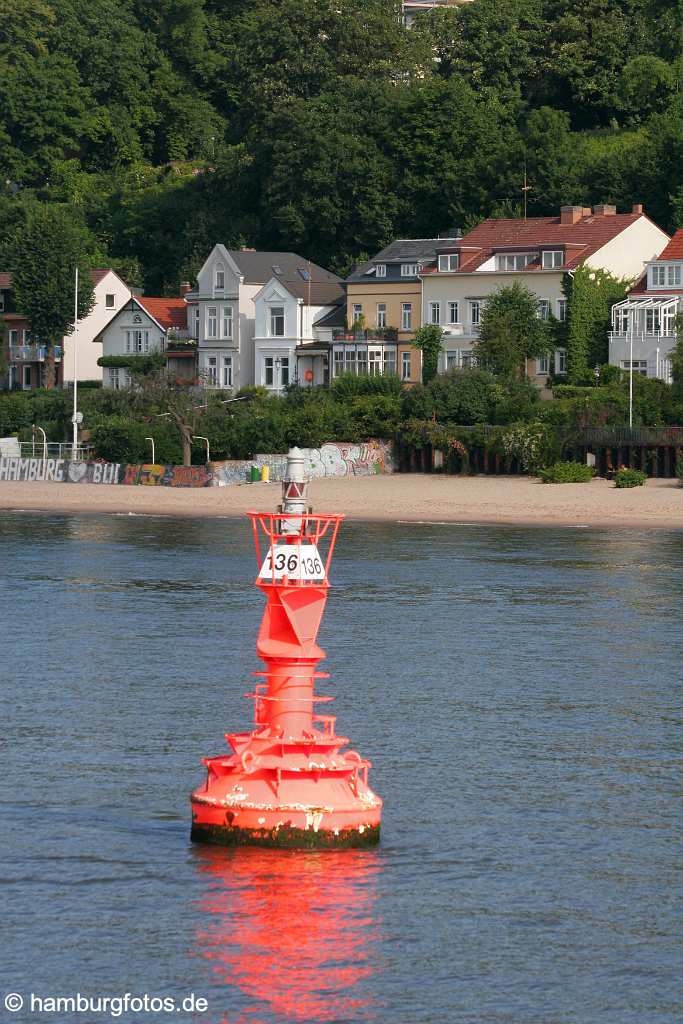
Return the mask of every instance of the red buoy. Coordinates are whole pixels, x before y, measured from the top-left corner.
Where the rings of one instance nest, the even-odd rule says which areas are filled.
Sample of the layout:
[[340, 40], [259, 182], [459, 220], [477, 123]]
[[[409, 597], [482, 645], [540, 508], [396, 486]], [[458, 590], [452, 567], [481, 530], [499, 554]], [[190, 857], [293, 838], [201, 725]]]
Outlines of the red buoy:
[[333, 699], [314, 694], [314, 680], [328, 676], [315, 670], [324, 653], [316, 641], [329, 590], [329, 568], [342, 515], [315, 515], [307, 510], [307, 487], [301, 453], [295, 448], [289, 453], [281, 510], [277, 514], [250, 512], [260, 570], [255, 584], [264, 592], [267, 602], [257, 641], [257, 652], [267, 669], [254, 675], [265, 677], [247, 696], [254, 700], [254, 729], [250, 732], [225, 734], [233, 755], [202, 759], [207, 769], [206, 784], [192, 793], [192, 840], [202, 842], [312, 848], [359, 847], [379, 842], [382, 800], [367, 786], [370, 763], [354, 750], [344, 750], [349, 740], [336, 734], [334, 716], [315, 713], [315, 706]]

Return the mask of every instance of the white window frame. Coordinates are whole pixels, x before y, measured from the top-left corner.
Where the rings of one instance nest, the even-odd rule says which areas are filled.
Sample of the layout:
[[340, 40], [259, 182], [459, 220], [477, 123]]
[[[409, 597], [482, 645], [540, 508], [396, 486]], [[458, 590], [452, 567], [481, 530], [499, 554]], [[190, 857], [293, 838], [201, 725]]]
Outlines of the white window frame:
[[561, 250], [543, 250], [542, 255], [542, 269], [546, 270], [557, 269], [561, 268], [564, 263], [564, 252]]
[[564, 375], [567, 371], [567, 350], [563, 348], [555, 350], [555, 372], [559, 375]]
[[225, 266], [221, 263], [217, 263], [215, 267], [214, 284], [215, 291], [220, 292], [225, 291], [225, 283], [226, 279], [225, 274]]
[[223, 356], [221, 370], [222, 386], [225, 387], [232, 388], [233, 384], [233, 363], [232, 356]]
[[629, 373], [632, 365], [634, 375], [635, 374], [639, 374], [644, 376], [648, 376], [648, 365], [647, 360], [639, 359], [635, 359], [631, 362], [629, 359], [621, 361], [621, 368]]
[[412, 303], [402, 303], [401, 320], [402, 326], [402, 330], [407, 331], [412, 330]]
[[478, 328], [481, 320], [482, 304], [482, 300], [477, 299], [469, 300], [469, 310], [470, 324], [472, 328]]
[[114, 293], [105, 293], [105, 309], [115, 309], [115, 299], [116, 297]]
[[549, 368], [549, 358], [548, 354], [544, 354], [546, 355], [539, 356], [537, 360], [537, 373], [540, 375], [548, 375], [550, 371]]
[[218, 386], [218, 360], [217, 356], [208, 356], [206, 359], [205, 370], [207, 385], [214, 388]]
[[460, 323], [459, 314], [459, 301], [448, 301], [448, 323], [452, 325]]
[[218, 306], [207, 306], [206, 319], [206, 339], [218, 339], [218, 317], [219, 311]]
[[375, 273], [377, 278], [386, 278], [387, 265], [383, 263], [378, 263], [375, 267]]
[[460, 352], [459, 348], [454, 350], [447, 350], [444, 357], [445, 363], [445, 368], [446, 372], [458, 369], [460, 365]]
[[383, 359], [384, 351], [382, 347], [378, 347], [368, 347], [367, 354], [368, 358], [367, 360], [368, 364], [367, 371], [369, 375], [382, 375], [383, 369]]
[[361, 303], [352, 303], [352, 325], [356, 323], [363, 315], [363, 307]]
[[457, 271], [459, 267], [459, 254], [440, 254], [438, 257], [438, 271], [442, 273]]
[[222, 338], [231, 340], [233, 336], [233, 305], [226, 305], [221, 307], [220, 313], [221, 313], [220, 319], [221, 335]]
[[376, 312], [376, 326], [379, 328], [386, 328], [387, 324], [387, 308], [386, 303], [377, 303]]
[[17, 347], [19, 343], [19, 333], [18, 329], [10, 329], [8, 332], [8, 342], [11, 347]]
[[498, 253], [496, 256], [496, 270], [503, 272], [518, 272], [524, 270], [535, 258], [535, 254], [531, 253]]
[[417, 263], [401, 263], [401, 277], [413, 277], [418, 275], [421, 266]]
[[551, 304], [549, 299], [538, 299], [538, 316], [540, 320], [547, 321], [550, 319], [551, 311]]
[[404, 351], [401, 356], [401, 380], [405, 381], [410, 380], [412, 371], [411, 367], [412, 363], [411, 354], [409, 351]]
[[429, 323], [435, 325], [441, 325], [441, 305], [440, 301], [430, 301], [429, 306]]
[[560, 298], [556, 300], [557, 317], [556, 317], [559, 322], [566, 322], [567, 316], [568, 302], [566, 298]]
[[667, 287], [681, 287], [681, 264], [669, 264], [667, 267]]
[[[286, 307], [282, 304], [268, 306], [268, 320], [267, 324], [269, 337], [275, 337], [280, 338], [286, 336]], [[278, 331], [278, 322], [281, 321], [282, 329]]]

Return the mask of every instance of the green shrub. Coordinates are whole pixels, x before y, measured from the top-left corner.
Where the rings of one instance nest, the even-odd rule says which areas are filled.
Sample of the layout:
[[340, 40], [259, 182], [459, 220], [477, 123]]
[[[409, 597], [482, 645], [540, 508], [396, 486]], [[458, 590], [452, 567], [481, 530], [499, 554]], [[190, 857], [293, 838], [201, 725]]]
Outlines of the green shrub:
[[639, 470], [625, 468], [617, 471], [614, 477], [614, 485], [618, 488], [630, 488], [644, 485], [647, 479], [647, 474]]
[[379, 375], [343, 373], [332, 380], [329, 390], [335, 399], [340, 400], [361, 396], [377, 396], [381, 395], [398, 396], [402, 393], [402, 385], [398, 376], [394, 374], [387, 374]]
[[561, 448], [555, 429], [540, 421], [513, 424], [502, 434], [501, 441], [503, 450], [508, 457], [516, 458], [525, 472], [534, 474], [543, 468], [553, 463], [561, 453]]
[[595, 468], [578, 462], [556, 462], [555, 464], [540, 471], [539, 475], [544, 483], [580, 483], [589, 482], [595, 474]]

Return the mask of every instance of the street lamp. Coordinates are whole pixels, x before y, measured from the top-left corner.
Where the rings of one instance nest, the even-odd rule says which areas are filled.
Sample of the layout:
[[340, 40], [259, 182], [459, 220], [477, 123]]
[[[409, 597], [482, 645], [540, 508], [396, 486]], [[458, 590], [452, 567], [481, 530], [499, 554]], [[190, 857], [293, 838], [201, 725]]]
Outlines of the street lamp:
[[43, 444], [43, 459], [47, 461], [48, 455], [46, 436], [44, 429], [36, 425], [32, 425], [32, 431], [34, 434], [38, 431], [42, 434]]
[[205, 441], [206, 447], [206, 463], [208, 464], [210, 460], [210, 453], [209, 440], [207, 437], [199, 435], [193, 435], [193, 440]]
[[155, 442], [153, 437], [146, 437], [145, 440], [147, 440], [151, 443], [152, 455], [152, 464], [154, 465], [156, 464], [155, 455]]

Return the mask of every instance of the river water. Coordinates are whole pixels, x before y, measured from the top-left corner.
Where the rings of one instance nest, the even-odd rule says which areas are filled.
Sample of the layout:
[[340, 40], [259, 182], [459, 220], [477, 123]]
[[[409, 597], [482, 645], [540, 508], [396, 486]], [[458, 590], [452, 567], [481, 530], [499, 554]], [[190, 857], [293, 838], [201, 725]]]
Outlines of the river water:
[[[370, 1022], [404, 1024], [672, 1024], [683, 1019], [679, 942], [683, 929], [680, 846], [683, 533], [465, 526], [344, 524], [333, 566], [333, 588], [321, 632], [340, 731], [374, 764], [369, 781], [385, 801], [382, 844], [377, 850], [321, 854], [199, 847], [190, 845], [188, 793], [205, 778], [199, 758], [224, 751], [223, 732], [249, 726], [255, 636], [263, 607], [247, 523], [239, 521], [0, 513], [2, 656], [3, 973], [5, 990], [22, 995], [25, 1008], [1, 1020], [166, 1022], [196, 1019], [211, 1024], [274, 1024]], [[174, 998], [180, 1010], [49, 1013], [35, 998], [80, 996]], [[186, 1014], [186, 998], [206, 999], [207, 1011]]]

